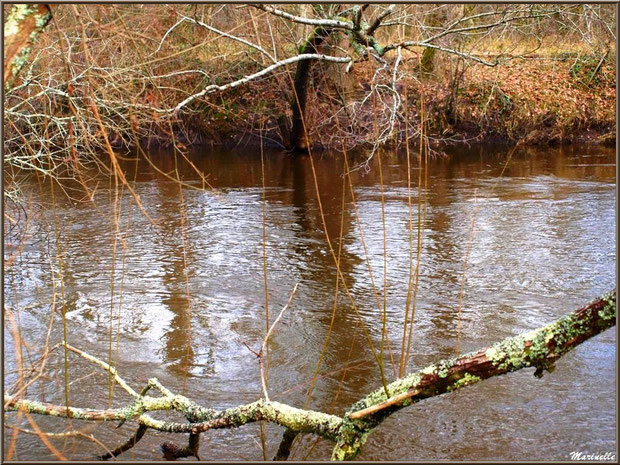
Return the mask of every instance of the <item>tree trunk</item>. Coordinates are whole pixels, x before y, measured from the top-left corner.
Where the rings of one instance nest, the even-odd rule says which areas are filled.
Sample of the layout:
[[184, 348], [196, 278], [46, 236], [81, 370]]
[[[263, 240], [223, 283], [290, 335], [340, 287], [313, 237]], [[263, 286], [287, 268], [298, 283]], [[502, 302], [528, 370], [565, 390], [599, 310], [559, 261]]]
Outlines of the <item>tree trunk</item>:
[[12, 7], [4, 26], [4, 81], [5, 89], [11, 88], [18, 74], [26, 63], [32, 47], [38, 36], [44, 29], [52, 17], [50, 5], [44, 4], [17, 4]]
[[[310, 145], [307, 135], [307, 124], [305, 120], [308, 88], [314, 60], [302, 60], [298, 62], [294, 79], [294, 93], [291, 101], [292, 117], [292, 124], [289, 141], [291, 150], [298, 152], [307, 152]], [[300, 47], [299, 53], [318, 53], [318, 48], [330, 34], [331, 30], [320, 27], [313, 30], [303, 46]]]

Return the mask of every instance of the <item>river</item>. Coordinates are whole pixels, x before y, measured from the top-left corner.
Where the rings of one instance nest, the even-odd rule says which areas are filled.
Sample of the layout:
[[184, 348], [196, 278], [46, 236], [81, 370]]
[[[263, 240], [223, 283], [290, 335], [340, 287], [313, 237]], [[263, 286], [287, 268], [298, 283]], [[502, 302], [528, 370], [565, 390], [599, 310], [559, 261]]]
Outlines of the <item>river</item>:
[[[420, 169], [415, 151], [411, 155], [410, 190], [405, 153], [381, 152], [363, 166], [364, 153], [349, 156], [355, 203], [350, 194], [341, 154], [315, 154], [313, 159], [266, 150], [262, 166], [259, 150], [194, 150], [184, 159], [165, 151], [149, 153], [149, 161], [120, 161], [141, 203], [126, 189], [115, 189], [113, 179], [92, 169], [83, 171], [85, 188], [71, 179], [54, 186], [33, 174], [18, 176], [29, 213], [27, 227], [5, 234], [5, 303], [19, 323], [25, 360], [35, 360], [45, 343], [52, 307], [57, 306], [49, 344], [61, 342], [63, 301], [69, 343], [104, 360], [111, 358], [126, 381], [138, 391], [152, 377], [206, 406], [221, 409], [256, 400], [262, 393], [256, 352], [266, 332], [265, 267], [269, 317], [272, 323], [298, 283], [297, 293], [275, 329], [268, 351], [268, 389], [272, 400], [337, 414], [381, 384], [378, 370], [361, 327], [366, 327], [377, 350], [381, 344], [384, 297], [388, 340], [384, 352], [387, 378], [392, 380], [399, 359], [411, 264], [415, 270], [418, 254], [418, 208], [421, 213], [419, 277], [409, 371], [541, 326], [611, 290], [616, 285], [615, 154], [611, 148], [570, 147], [518, 150], [511, 155], [505, 148], [477, 147], [447, 150], [447, 155], [430, 157], [427, 170]], [[407, 407], [384, 422], [369, 438], [360, 460], [569, 460], [571, 452], [598, 453], [615, 452], [616, 341], [614, 328], [583, 344], [559, 361], [555, 371], [538, 380], [531, 369], [496, 378]], [[97, 408], [122, 405], [128, 398], [117, 386], [110, 401], [107, 374], [85, 360], [69, 354], [69, 397], [74, 406]], [[257, 424], [202, 434], [200, 455], [203, 460], [262, 460], [260, 429]], [[50, 358], [44, 376], [28, 388], [27, 397], [64, 404], [63, 359], [62, 352]], [[130, 437], [135, 425], [86, 424], [73, 419], [72, 424], [112, 449]], [[70, 459], [89, 460], [104, 450], [85, 438], [51, 438], [54, 445]], [[294, 445], [292, 460], [328, 460], [332, 444], [307, 435]], [[37, 461], [55, 459], [36, 435], [20, 433], [14, 458]], [[160, 460], [159, 443], [180, 437], [150, 433], [121, 459]], [[4, 335], [5, 388], [17, 382], [14, 336], [5, 318]], [[282, 434], [281, 426], [266, 427], [267, 458], [274, 456]], [[69, 427], [65, 420], [35, 417], [42, 430], [60, 432]], [[333, 256], [339, 256], [339, 266], [355, 308], [340, 285], [335, 313], [334, 298], [337, 274]], [[330, 339], [309, 401], [306, 396], [327, 335]], [[5, 451], [13, 432], [5, 428]], [[13, 425], [15, 413], [4, 416]]]

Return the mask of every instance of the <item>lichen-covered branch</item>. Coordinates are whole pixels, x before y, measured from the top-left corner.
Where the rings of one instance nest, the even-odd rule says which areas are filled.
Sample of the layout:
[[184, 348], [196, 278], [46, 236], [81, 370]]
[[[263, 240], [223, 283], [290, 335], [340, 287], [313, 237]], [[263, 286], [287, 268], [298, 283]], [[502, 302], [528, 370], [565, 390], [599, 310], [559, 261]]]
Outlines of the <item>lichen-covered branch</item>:
[[353, 444], [339, 444], [334, 453], [337, 459], [351, 459], [357, 454], [368, 433], [392, 413], [421, 400], [455, 390], [492, 377], [512, 372], [529, 367], [536, 367], [535, 376], [542, 376], [543, 370], [552, 371], [554, 362], [584, 341], [615, 325], [616, 319], [616, 290], [569, 314], [542, 328], [498, 342], [492, 346], [475, 351], [450, 360], [443, 360], [398, 380], [387, 386], [391, 396], [387, 397], [383, 388], [378, 389], [352, 406], [345, 416], [344, 428], [362, 432]]
[[[139, 394], [135, 394], [133, 403], [123, 408], [100, 410], [61, 406], [4, 395], [4, 412], [23, 410], [29, 413], [91, 421], [137, 421], [139, 428], [135, 435], [113, 452], [120, 453], [134, 446], [147, 429], [176, 433], [190, 433], [189, 444], [183, 448], [166, 443], [162, 449], [170, 457], [198, 456], [198, 443], [200, 434], [211, 429], [238, 427], [252, 422], [269, 421], [287, 428], [280, 457], [286, 457], [293, 437], [299, 433], [313, 433], [336, 443], [332, 456], [335, 461], [355, 458], [371, 432], [387, 417], [397, 411], [421, 400], [468, 386], [488, 378], [530, 367], [536, 367], [535, 376], [541, 376], [544, 371], [552, 371], [554, 362], [584, 341], [615, 325], [616, 319], [616, 290], [569, 314], [546, 326], [524, 334], [506, 339], [491, 346], [450, 360], [443, 360], [393, 382], [387, 386], [389, 395], [382, 387], [354, 404], [343, 417], [303, 409], [264, 399], [248, 404], [220, 411], [201, 406], [186, 397], [173, 393], [152, 378]], [[161, 421], [149, 416], [148, 411], [176, 410], [185, 416], [187, 423]], [[76, 349], [74, 352], [106, 369], [106, 364]], [[161, 393], [160, 398], [145, 395], [153, 387]], [[115, 379], [120, 384], [125, 383], [115, 372]]]
[[206, 87], [200, 92], [193, 94], [175, 106], [171, 113], [177, 114], [183, 108], [192, 102], [209, 94], [223, 91], [240, 86], [258, 78], [268, 75], [273, 71], [281, 67], [294, 63], [306, 60], [313, 60], [340, 63], [350, 63], [351, 57], [341, 57], [331, 56], [313, 53], [303, 53], [298, 55], [279, 61], [257, 72], [223, 85], [212, 84]]
[[[268, 421], [281, 425], [298, 432], [315, 433], [327, 439], [337, 439], [339, 428], [343, 420], [339, 417], [325, 413], [301, 409], [273, 401], [259, 400], [252, 403], [220, 411], [201, 407], [184, 396], [172, 394], [160, 397], [142, 396], [132, 405], [122, 408], [101, 410], [62, 406], [4, 395], [4, 411], [24, 410], [29, 413], [91, 421], [124, 421], [134, 419], [149, 428], [164, 432], [179, 433], [199, 433], [213, 429], [232, 428], [259, 421]], [[187, 423], [170, 422], [157, 420], [145, 414], [147, 412], [176, 410], [192, 420]]]
[[351, 22], [344, 20], [340, 18], [336, 19], [315, 19], [297, 16], [275, 8], [271, 6], [262, 4], [255, 4], [254, 7], [291, 21], [296, 23], [327, 28], [335, 28], [347, 30], [353, 30], [354, 26]]

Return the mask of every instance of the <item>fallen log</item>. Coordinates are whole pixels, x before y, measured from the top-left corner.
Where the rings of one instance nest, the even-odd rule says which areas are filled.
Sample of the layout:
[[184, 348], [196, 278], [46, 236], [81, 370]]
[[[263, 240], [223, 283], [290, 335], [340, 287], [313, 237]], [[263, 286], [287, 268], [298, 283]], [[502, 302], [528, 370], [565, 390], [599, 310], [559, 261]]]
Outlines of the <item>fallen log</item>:
[[[255, 421], [270, 421], [285, 427], [285, 442], [299, 433], [313, 433], [336, 443], [332, 455], [332, 460], [349, 460], [356, 457], [371, 432], [386, 418], [395, 412], [421, 400], [468, 386], [486, 379], [530, 367], [536, 368], [535, 375], [540, 376], [546, 371], [552, 371], [556, 360], [586, 340], [615, 325], [616, 319], [616, 290], [563, 317], [550, 324], [524, 334], [509, 338], [488, 347], [448, 360], [443, 360], [388, 384], [388, 396], [383, 386], [356, 403], [341, 417], [320, 412], [301, 409], [265, 399], [248, 404], [220, 411], [200, 406], [188, 398], [171, 392], [153, 378], [139, 394], [131, 388], [114, 372], [116, 382], [134, 398], [134, 403], [123, 408], [100, 410], [61, 406], [4, 395], [4, 412], [23, 410], [29, 413], [93, 421], [138, 421], [138, 432], [125, 444], [114, 451], [120, 453], [134, 446], [143, 435], [146, 429], [190, 434], [190, 446], [180, 449], [185, 454], [198, 456], [198, 436], [209, 429], [238, 427]], [[161, 421], [149, 416], [148, 411], [175, 410], [186, 416], [187, 423]], [[79, 350], [68, 346], [71, 351], [92, 361], [104, 369], [113, 370], [106, 363]], [[290, 445], [285, 444], [278, 453], [278, 460], [286, 459]], [[158, 389], [162, 396], [154, 397], [145, 395], [152, 388]], [[166, 444], [166, 451], [173, 447]]]

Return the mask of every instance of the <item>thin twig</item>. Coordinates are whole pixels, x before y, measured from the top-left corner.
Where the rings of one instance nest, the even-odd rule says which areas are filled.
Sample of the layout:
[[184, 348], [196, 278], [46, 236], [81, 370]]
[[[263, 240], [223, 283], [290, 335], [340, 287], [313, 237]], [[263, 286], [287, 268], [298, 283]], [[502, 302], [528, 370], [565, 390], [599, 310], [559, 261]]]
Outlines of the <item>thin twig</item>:
[[289, 306], [296, 292], [299, 283], [296, 283], [285, 306], [283, 307], [278, 316], [269, 329], [265, 337], [261, 348], [259, 352], [259, 361], [261, 380], [262, 385], [263, 389], [264, 398], [269, 402], [269, 399], [263, 365], [262, 361], [264, 353], [267, 351], [267, 345], [272, 332], [286, 310]]

